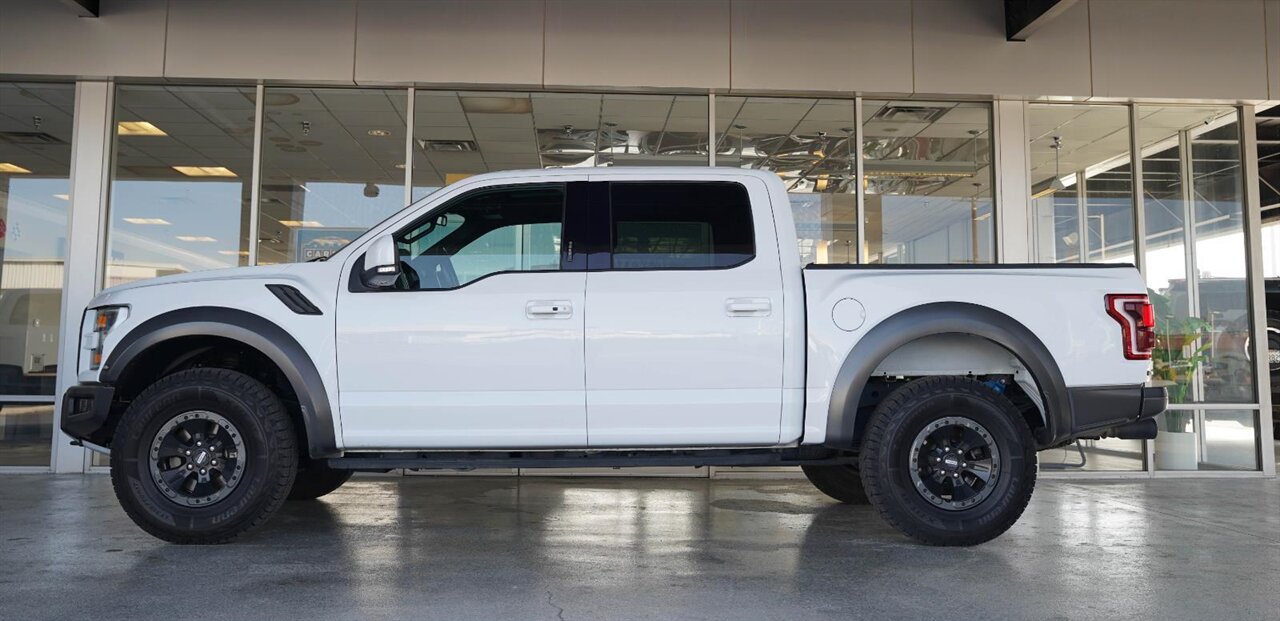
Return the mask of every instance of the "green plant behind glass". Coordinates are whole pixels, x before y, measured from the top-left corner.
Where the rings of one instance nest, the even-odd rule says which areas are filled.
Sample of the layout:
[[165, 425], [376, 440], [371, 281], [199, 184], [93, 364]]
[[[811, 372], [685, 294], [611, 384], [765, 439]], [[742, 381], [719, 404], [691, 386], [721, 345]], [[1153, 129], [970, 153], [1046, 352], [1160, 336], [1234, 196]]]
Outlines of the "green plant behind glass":
[[[1153, 362], [1153, 376], [1168, 383], [1166, 387], [1170, 403], [1176, 404], [1190, 402], [1192, 386], [1199, 368], [1208, 360], [1211, 341], [1212, 324], [1200, 318], [1175, 312], [1169, 298], [1154, 291], [1147, 290], [1157, 316], [1157, 344], [1152, 354]], [[1164, 413], [1165, 429], [1171, 432], [1184, 432], [1194, 416], [1191, 411], [1169, 410]]]

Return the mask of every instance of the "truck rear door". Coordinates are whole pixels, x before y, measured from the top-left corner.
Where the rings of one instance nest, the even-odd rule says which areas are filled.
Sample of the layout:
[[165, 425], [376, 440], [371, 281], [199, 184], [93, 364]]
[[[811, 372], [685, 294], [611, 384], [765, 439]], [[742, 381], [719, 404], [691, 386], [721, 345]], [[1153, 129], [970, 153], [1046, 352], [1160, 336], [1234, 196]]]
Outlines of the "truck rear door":
[[[767, 187], [761, 179], [644, 181], [592, 174], [594, 222], [598, 243], [587, 273], [585, 331], [588, 444], [594, 447], [769, 445], [779, 442], [784, 355], [783, 289], [777, 242], [769, 212]], [[753, 215], [752, 204], [767, 206]]]

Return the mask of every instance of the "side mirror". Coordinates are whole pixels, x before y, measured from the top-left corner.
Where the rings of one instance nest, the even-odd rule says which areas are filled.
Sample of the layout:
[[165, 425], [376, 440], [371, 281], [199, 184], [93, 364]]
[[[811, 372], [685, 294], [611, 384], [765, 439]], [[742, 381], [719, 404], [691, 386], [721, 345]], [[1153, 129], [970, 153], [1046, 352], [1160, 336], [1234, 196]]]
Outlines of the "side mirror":
[[394, 286], [401, 272], [396, 243], [391, 235], [383, 235], [375, 240], [369, 247], [364, 257], [364, 268], [362, 274], [362, 280], [365, 285], [371, 288], [389, 288]]

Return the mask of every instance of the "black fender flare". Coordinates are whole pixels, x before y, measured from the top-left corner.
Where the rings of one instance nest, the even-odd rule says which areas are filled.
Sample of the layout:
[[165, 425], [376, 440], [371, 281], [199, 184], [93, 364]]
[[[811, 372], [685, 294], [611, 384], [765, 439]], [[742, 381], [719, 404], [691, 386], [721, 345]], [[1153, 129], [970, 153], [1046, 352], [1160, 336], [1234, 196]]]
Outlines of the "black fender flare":
[[901, 311], [879, 323], [858, 341], [841, 366], [836, 376], [829, 405], [825, 446], [843, 449], [855, 448], [859, 401], [873, 372], [886, 357], [903, 345], [924, 337], [942, 334], [967, 334], [984, 338], [1010, 351], [1027, 369], [1040, 389], [1045, 411], [1045, 428], [1036, 430], [1037, 443], [1042, 447], [1052, 445], [1070, 434], [1072, 413], [1068, 391], [1056, 361], [1040, 339], [1022, 324], [1005, 314], [985, 306], [959, 302], [941, 302], [921, 305]]
[[282, 371], [297, 397], [305, 430], [309, 453], [312, 458], [339, 457], [334, 430], [334, 420], [324, 383], [313, 362], [303, 347], [284, 329], [263, 317], [242, 310], [224, 307], [202, 306], [169, 311], [146, 320], [125, 334], [101, 367], [100, 382], [113, 386], [137, 357], [152, 347], [171, 339], [192, 336], [215, 336], [237, 341], [262, 353]]

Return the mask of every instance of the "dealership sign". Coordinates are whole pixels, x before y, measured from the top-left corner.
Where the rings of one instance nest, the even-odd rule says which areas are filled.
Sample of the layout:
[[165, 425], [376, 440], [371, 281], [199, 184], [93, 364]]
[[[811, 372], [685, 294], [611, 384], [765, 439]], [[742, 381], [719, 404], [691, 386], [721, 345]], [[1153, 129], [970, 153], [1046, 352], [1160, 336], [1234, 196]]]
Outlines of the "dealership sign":
[[326, 258], [349, 243], [363, 233], [366, 229], [356, 228], [318, 227], [316, 228], [302, 228], [294, 229], [294, 242], [293, 246], [296, 250], [295, 261], [308, 261], [320, 258]]

